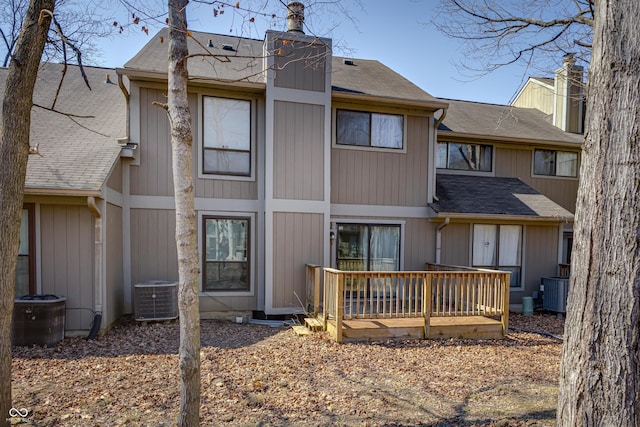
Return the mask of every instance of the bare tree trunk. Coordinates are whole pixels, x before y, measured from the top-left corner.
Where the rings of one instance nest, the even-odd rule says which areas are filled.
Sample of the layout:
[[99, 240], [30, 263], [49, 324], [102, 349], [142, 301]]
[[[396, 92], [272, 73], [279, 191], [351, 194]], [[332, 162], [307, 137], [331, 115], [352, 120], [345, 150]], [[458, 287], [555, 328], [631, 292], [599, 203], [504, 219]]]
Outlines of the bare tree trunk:
[[558, 413], [558, 426], [640, 426], [640, 267], [640, 30], [640, 3], [635, 0], [596, 1], [593, 53], [590, 66], [587, 110], [589, 118], [583, 154], [576, 217], [575, 243], [573, 253], [571, 291], [568, 302], [565, 338], [562, 357]]
[[179, 269], [179, 298], [180, 332], [179, 362], [180, 378], [180, 407], [178, 419], [178, 426], [199, 426], [200, 388], [200, 339], [198, 282], [199, 274], [195, 207], [193, 185], [191, 115], [189, 109], [187, 94], [187, 58], [188, 52], [187, 41], [186, 0], [169, 0], [169, 24], [170, 28], [168, 78], [168, 110], [171, 132], [174, 188], [176, 211], [176, 235]]
[[38, 20], [41, 9], [47, 9], [53, 12], [54, 0], [31, 0], [9, 68], [3, 97], [2, 114], [2, 124], [0, 128], [0, 231], [0, 309], [0, 426], [8, 425], [7, 419], [11, 404], [11, 338], [12, 318], [15, 289], [15, 276], [19, 244], [20, 225], [29, 146], [30, 119], [33, 91], [42, 54], [47, 36], [50, 20], [48, 15], [39, 26]]

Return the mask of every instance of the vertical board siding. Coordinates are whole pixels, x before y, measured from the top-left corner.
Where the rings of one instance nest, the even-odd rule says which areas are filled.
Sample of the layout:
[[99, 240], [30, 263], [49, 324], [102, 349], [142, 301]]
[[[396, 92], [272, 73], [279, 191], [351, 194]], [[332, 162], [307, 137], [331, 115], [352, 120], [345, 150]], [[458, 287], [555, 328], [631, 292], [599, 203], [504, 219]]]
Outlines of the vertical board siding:
[[333, 147], [331, 151], [331, 202], [339, 204], [354, 204], [400, 206], [423, 206], [427, 204], [429, 117], [407, 116], [406, 153], [362, 149], [356, 150]]
[[274, 106], [274, 198], [283, 199], [308, 200], [324, 200], [324, 106], [280, 101], [275, 101]]
[[471, 240], [470, 231], [470, 225], [467, 223], [451, 223], [441, 231], [441, 264], [465, 266], [470, 265], [470, 244]]
[[404, 246], [401, 249], [404, 259], [404, 270], [409, 271], [418, 271], [423, 270], [426, 262], [435, 262], [435, 231], [438, 224], [432, 223], [426, 218], [407, 218], [405, 226]]
[[106, 240], [105, 244], [106, 260], [106, 288], [107, 310], [103, 325], [108, 325], [116, 321], [124, 312], [123, 262], [122, 208], [111, 204], [107, 204]]
[[93, 320], [94, 298], [94, 244], [95, 238], [93, 217], [87, 207], [80, 206], [50, 205], [42, 204], [40, 210], [41, 246], [42, 294], [53, 294], [66, 297], [66, 330], [73, 330], [89, 329]]
[[[166, 103], [166, 90], [147, 88], [140, 88], [140, 116], [141, 138], [139, 150], [140, 166], [131, 166], [131, 195], [173, 196], [173, 185], [170, 134], [168, 119], [165, 110], [151, 104], [155, 101]], [[257, 200], [257, 181], [198, 179], [198, 150], [201, 109], [198, 103], [198, 97], [194, 94], [189, 94], [189, 104], [192, 115], [194, 185], [196, 197], [240, 199]], [[257, 152], [252, 154], [257, 157]]]
[[110, 188], [118, 192], [122, 193], [123, 189], [122, 176], [122, 163], [119, 159], [115, 165], [106, 185]]
[[174, 281], [178, 280], [178, 273], [177, 250], [175, 238], [175, 212], [171, 210], [157, 210], [131, 209], [131, 264], [132, 284], [153, 280], [165, 280]]
[[520, 149], [513, 149], [498, 147], [496, 150], [495, 172], [497, 177], [516, 177], [520, 179], [525, 183], [574, 214], [577, 197], [578, 180], [570, 178], [566, 179], [560, 178], [548, 178], [532, 177], [533, 157], [533, 151], [529, 149], [524, 150]]
[[[525, 287], [523, 295], [530, 296], [533, 291], [539, 290], [541, 277], [557, 276], [558, 260], [559, 231], [557, 226], [527, 225], [526, 228], [524, 263], [525, 273], [524, 281]], [[519, 300], [514, 300], [511, 302], [516, 304], [521, 303], [520, 297]]]
[[554, 102], [554, 95], [553, 90], [535, 83], [528, 82], [516, 101], [512, 104], [517, 107], [528, 108], [536, 108], [546, 114], [553, 114]]
[[306, 41], [293, 41], [285, 45], [281, 40], [274, 40], [275, 49], [281, 49], [283, 54], [274, 56], [276, 73], [275, 76], [274, 86], [278, 87], [321, 92], [325, 91], [326, 65], [326, 46], [319, 44], [310, 44]]
[[274, 239], [272, 246], [274, 260], [273, 281], [273, 308], [302, 307], [296, 295], [304, 302], [306, 293], [306, 264], [323, 264], [323, 253], [325, 241], [324, 218], [322, 214], [309, 214], [276, 212], [273, 216], [273, 231]]

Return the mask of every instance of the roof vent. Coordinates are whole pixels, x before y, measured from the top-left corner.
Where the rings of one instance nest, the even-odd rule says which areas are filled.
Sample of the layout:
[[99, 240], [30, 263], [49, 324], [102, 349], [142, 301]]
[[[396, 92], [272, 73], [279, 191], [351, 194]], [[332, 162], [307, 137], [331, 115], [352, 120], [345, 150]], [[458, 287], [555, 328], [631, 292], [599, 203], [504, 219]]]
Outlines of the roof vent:
[[292, 1], [287, 4], [287, 12], [288, 32], [295, 32], [304, 34], [303, 28], [304, 20], [304, 4], [296, 1]]
[[223, 47], [223, 50], [231, 51], [235, 51], [234, 47], [232, 45], [228, 44], [223, 44], [222, 49]]
[[345, 65], [353, 66], [355, 65], [354, 61], [350, 59], [346, 59], [345, 57], [344, 62]]
[[209, 48], [213, 48], [214, 46], [213, 41], [212, 43], [212, 39], [210, 39], [209, 38], [207, 47]]

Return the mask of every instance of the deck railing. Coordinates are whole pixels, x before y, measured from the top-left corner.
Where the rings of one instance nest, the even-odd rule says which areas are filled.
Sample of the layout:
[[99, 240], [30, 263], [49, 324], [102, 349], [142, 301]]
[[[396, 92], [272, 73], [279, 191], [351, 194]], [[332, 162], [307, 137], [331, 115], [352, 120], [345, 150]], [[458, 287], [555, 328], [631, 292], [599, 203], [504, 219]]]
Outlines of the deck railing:
[[430, 266], [434, 270], [426, 271], [364, 272], [360, 271], [343, 271], [324, 267], [324, 287], [322, 309], [322, 317], [325, 323], [329, 321], [335, 321], [337, 333], [341, 334], [343, 321], [354, 319], [406, 318], [424, 318], [425, 330], [425, 337], [429, 336], [429, 317], [478, 316], [500, 317], [505, 335], [508, 327], [508, 316], [510, 272], [492, 270], [461, 268], [446, 266]]

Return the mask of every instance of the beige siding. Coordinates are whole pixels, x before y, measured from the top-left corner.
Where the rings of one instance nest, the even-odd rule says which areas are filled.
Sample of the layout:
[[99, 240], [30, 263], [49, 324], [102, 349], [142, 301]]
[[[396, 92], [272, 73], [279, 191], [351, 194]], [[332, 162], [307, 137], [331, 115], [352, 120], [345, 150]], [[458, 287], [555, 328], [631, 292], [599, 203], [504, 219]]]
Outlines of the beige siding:
[[322, 265], [325, 233], [323, 215], [319, 214], [285, 213], [277, 212], [273, 214], [273, 231], [274, 239], [271, 245], [274, 259], [273, 280], [273, 308], [301, 307], [296, 295], [304, 301], [305, 291], [305, 265], [309, 263]]
[[435, 228], [437, 224], [432, 223], [427, 219], [410, 218], [406, 220], [404, 242], [404, 247], [400, 249], [404, 252], [404, 270], [411, 271], [423, 270], [426, 262], [435, 262]]
[[548, 178], [540, 177], [532, 177], [532, 163], [533, 150], [529, 149], [515, 149], [499, 147], [496, 149], [495, 172], [496, 176], [501, 177], [516, 177], [532, 187], [552, 200], [571, 212], [575, 212], [575, 207], [577, 198], [578, 180], [574, 178], [560, 178], [552, 177]]
[[[325, 65], [327, 56], [326, 51], [326, 46], [320, 44], [310, 45], [309, 42], [287, 41], [284, 45], [282, 40], [275, 40], [274, 44], [278, 55], [275, 56], [275, 66], [276, 74], [274, 86], [278, 87], [321, 92], [325, 90]], [[277, 50], [281, 48], [281, 52]]]
[[533, 291], [539, 290], [541, 277], [553, 276], [557, 276], [558, 260], [558, 255], [559, 233], [557, 226], [540, 226], [527, 226], [525, 241], [526, 245], [525, 252], [525, 290], [521, 293], [512, 293], [512, 303], [517, 304], [521, 303], [521, 296], [531, 296]]
[[406, 206], [422, 206], [427, 205], [429, 117], [407, 116], [407, 153], [370, 150], [366, 149], [358, 150], [332, 147], [331, 170], [331, 203], [350, 204]]
[[131, 209], [131, 265], [132, 283], [134, 284], [151, 280], [165, 280], [174, 281], [178, 280], [177, 249], [175, 239], [175, 212], [171, 210], [157, 210]]
[[93, 319], [91, 311], [94, 307], [94, 219], [87, 207], [79, 206], [51, 205], [41, 205], [40, 212], [42, 293], [67, 297], [66, 330], [73, 330], [89, 329]]
[[123, 189], [122, 184], [122, 161], [117, 161], [111, 174], [106, 185], [110, 188], [118, 192], [122, 193]]
[[553, 114], [554, 96], [553, 90], [549, 88], [533, 82], [528, 82], [512, 105], [517, 107], [528, 108], [535, 108], [549, 115]]
[[275, 101], [274, 109], [274, 198], [283, 199], [310, 200], [324, 200], [324, 106]]
[[[166, 103], [166, 89], [140, 88], [140, 118], [141, 138], [139, 150], [140, 166], [131, 166], [131, 195], [173, 196], [172, 165], [169, 126], [165, 110], [151, 104], [155, 101]], [[249, 181], [204, 179], [197, 179], [198, 157], [197, 145], [200, 140], [199, 135], [201, 111], [196, 94], [190, 94], [189, 99], [192, 116], [192, 129], [194, 145], [193, 163], [195, 184], [195, 197], [242, 199], [257, 200], [257, 181]]]
[[[244, 311], [250, 311], [257, 310], [257, 290], [253, 296], [240, 296], [236, 297], [224, 296], [216, 296], [215, 293], [209, 293], [205, 295], [201, 295], [199, 301], [199, 307], [203, 317], [206, 317], [205, 313], [212, 312]], [[256, 274], [255, 273], [251, 275], [255, 278]]]
[[122, 215], [122, 209], [112, 204], [107, 204], [106, 220], [106, 242], [105, 246], [106, 258], [106, 287], [107, 311], [103, 320], [103, 326], [109, 325], [118, 319], [124, 312], [123, 262]]
[[448, 265], [468, 266], [470, 262], [470, 255], [471, 229], [469, 223], [451, 223], [441, 231], [441, 258], [440, 263]]

